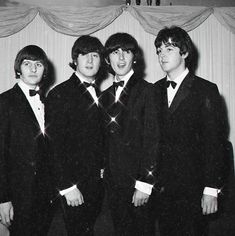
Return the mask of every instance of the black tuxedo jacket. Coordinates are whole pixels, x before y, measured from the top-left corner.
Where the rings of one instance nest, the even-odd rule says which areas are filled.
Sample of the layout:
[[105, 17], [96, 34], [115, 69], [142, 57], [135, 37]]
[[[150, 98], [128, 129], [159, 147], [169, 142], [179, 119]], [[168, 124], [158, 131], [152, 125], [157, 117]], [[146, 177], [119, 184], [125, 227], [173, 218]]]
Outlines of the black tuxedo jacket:
[[[105, 174], [106, 179], [114, 186], [129, 189], [133, 195], [135, 180], [138, 180], [152, 184], [154, 181], [152, 173], [155, 168], [156, 151], [157, 149], [158, 143], [157, 143], [159, 132], [156, 125], [155, 118], [154, 109], [152, 109], [154, 105], [153, 97], [150, 88], [150, 84], [140, 78], [134, 73], [129, 80], [121, 94], [119, 101], [115, 104], [115, 88], [112, 86], [104, 92], [102, 98], [106, 113], [105, 112], [106, 132], [107, 156]], [[115, 117], [115, 122], [110, 120]]]
[[[32, 211], [40, 211], [48, 196], [48, 184], [49, 182], [46, 150], [47, 150], [46, 140], [41, 132], [40, 127], [28, 101], [23, 92], [17, 84], [13, 88], [5, 92], [0, 95], [0, 203], [11, 201], [13, 203], [14, 211], [14, 223], [13, 225], [18, 223], [23, 228], [25, 228], [25, 232], [30, 232], [30, 230], [26, 230], [33, 224]], [[20, 230], [17, 235], [21, 235]]]
[[165, 85], [166, 78], [159, 81], [154, 85], [156, 94], [156, 105], [160, 110], [158, 119], [161, 131], [160, 159], [158, 161], [158, 181], [160, 185], [164, 186], [165, 191], [175, 196], [185, 194], [193, 197], [201, 197], [204, 187], [220, 188], [222, 183], [223, 157], [223, 142], [221, 112], [221, 98], [216, 85], [210, 82], [198, 77], [193, 74], [189, 73], [180, 86], [174, 98], [170, 107], [168, 109], [167, 94], [167, 89]]
[[87, 191], [93, 191], [88, 189], [90, 185], [88, 185], [89, 181], [100, 180], [100, 170], [103, 166], [104, 153], [103, 142], [103, 134], [100, 109], [94, 102], [92, 97], [85, 87], [80, 81], [74, 73], [70, 78], [70, 79], [57, 86], [49, 92], [46, 103], [46, 132], [50, 140], [50, 147], [52, 167], [52, 171], [54, 178], [54, 185], [58, 196], [58, 191], [68, 188], [75, 184], [84, 196]]

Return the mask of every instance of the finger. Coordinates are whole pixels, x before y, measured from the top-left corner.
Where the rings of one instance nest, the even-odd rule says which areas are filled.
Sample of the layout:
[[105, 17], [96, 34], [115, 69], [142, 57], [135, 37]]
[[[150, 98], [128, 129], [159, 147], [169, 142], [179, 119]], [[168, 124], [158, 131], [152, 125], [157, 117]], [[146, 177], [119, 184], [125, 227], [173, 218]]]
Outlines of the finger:
[[66, 199], [68, 207], [69, 205], [70, 207], [70, 201]]
[[6, 225], [8, 227], [10, 225], [10, 221], [9, 216], [5, 215], [2, 219], [2, 224]]
[[203, 204], [202, 207], [202, 212], [204, 216], [206, 213], [206, 204]]
[[135, 194], [134, 192], [132, 199], [132, 203], [136, 202], [135, 201]]
[[83, 205], [84, 201], [83, 195], [81, 197], [82, 203]]
[[137, 202], [136, 207], [141, 206], [142, 203], [140, 199], [138, 199]]
[[82, 205], [84, 202], [83, 196], [82, 196], [77, 200], [79, 201], [79, 205]]
[[10, 219], [13, 220], [14, 216], [14, 211], [13, 206], [10, 210]]

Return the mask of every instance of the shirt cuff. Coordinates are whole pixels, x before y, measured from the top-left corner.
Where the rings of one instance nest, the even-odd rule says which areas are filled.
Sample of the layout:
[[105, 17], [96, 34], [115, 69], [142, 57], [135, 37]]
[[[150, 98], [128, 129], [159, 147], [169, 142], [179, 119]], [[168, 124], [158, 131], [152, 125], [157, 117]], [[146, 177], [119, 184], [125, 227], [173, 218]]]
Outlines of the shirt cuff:
[[217, 197], [218, 197], [218, 192], [219, 194], [221, 190], [219, 189], [209, 187], [205, 187], [203, 193], [203, 194], [212, 196]]
[[59, 191], [60, 195], [64, 196], [64, 195], [73, 190], [78, 187], [75, 185], [72, 186], [72, 187]]
[[136, 189], [149, 195], [151, 195], [152, 191], [153, 185], [140, 181], [136, 181], [135, 187]]

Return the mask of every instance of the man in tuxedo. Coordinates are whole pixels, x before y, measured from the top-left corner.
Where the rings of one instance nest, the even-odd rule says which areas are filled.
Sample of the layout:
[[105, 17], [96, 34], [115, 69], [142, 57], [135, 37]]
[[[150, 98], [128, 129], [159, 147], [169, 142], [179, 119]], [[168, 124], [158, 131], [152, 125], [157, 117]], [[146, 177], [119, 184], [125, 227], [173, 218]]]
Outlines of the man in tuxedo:
[[50, 222], [48, 216], [50, 205], [48, 192], [49, 190], [49, 175], [46, 139], [44, 133], [44, 105], [40, 99], [42, 94], [41, 87], [47, 78], [48, 68], [48, 60], [46, 54], [40, 47], [33, 45], [29, 45], [20, 50], [16, 57], [14, 66], [16, 77], [19, 81], [13, 88], [5, 92], [0, 95], [0, 215], [1, 223], [10, 228], [10, 236], [37, 236], [46, 234]]
[[160, 212], [159, 224], [161, 235], [166, 236], [182, 236], [191, 235], [196, 236], [207, 235], [206, 215], [215, 213], [218, 209], [218, 194], [222, 186], [223, 148], [223, 142], [221, 112], [221, 98], [218, 89], [216, 85], [195, 75], [192, 71], [191, 67], [193, 63], [194, 55], [194, 46], [190, 37], [181, 27], [172, 27], [162, 29], [158, 34], [155, 41], [156, 50], [161, 68], [166, 72], [166, 77], [156, 82], [155, 86], [156, 98], [156, 105], [160, 111], [157, 119], [160, 125], [161, 134], [160, 151], [160, 157], [157, 164], [157, 182], [156, 186], [160, 191], [158, 205], [161, 211]]
[[72, 48], [72, 63], [69, 64], [75, 71], [69, 79], [57, 86], [49, 92], [47, 99], [46, 122], [47, 127], [46, 132], [50, 140], [50, 149], [54, 187], [59, 201], [59, 206], [63, 213], [66, 228], [69, 236], [93, 235], [93, 230], [96, 219], [100, 211], [104, 193], [102, 181], [102, 172], [104, 156], [103, 128], [102, 123], [99, 100], [100, 93], [97, 86], [98, 80], [101, 77], [104, 70], [103, 65], [103, 56], [104, 48], [100, 41], [94, 37], [85, 35], [78, 38], [75, 42]]
[[155, 154], [157, 143], [152, 142], [156, 140], [153, 136], [158, 136], [158, 132], [154, 128], [155, 123], [152, 106], [154, 102], [150, 93], [149, 84], [143, 78], [143, 60], [140, 49], [135, 39], [130, 35], [126, 33], [116, 33], [108, 38], [105, 44], [106, 58], [110, 71], [114, 76], [114, 84], [104, 92], [102, 96], [103, 105], [106, 111], [106, 131], [107, 157], [104, 174], [104, 178], [107, 185], [108, 199], [112, 218], [114, 223], [115, 235], [119, 236], [130, 235], [154, 235], [154, 225], [153, 220], [150, 216], [151, 203], [150, 198], [154, 181], [153, 176], [155, 165]]

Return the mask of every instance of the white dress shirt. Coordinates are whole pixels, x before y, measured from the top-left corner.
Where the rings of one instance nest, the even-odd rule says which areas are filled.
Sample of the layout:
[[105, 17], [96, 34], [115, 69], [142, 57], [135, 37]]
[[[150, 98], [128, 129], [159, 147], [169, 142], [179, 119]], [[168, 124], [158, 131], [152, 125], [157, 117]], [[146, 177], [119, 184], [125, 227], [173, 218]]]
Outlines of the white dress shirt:
[[[18, 84], [21, 89], [25, 95], [33, 111], [38, 122], [42, 133], [44, 134], [45, 130], [45, 126], [44, 111], [44, 104], [41, 102], [39, 94], [37, 94], [34, 96], [30, 96], [29, 94], [29, 90], [32, 89], [31, 87], [26, 84], [21, 80], [19, 80]], [[35, 90], [39, 90], [39, 89], [38, 85], [35, 89]]]
[[[94, 87], [92, 86], [90, 86], [86, 88], [88, 92], [89, 92], [97, 106], [98, 106], [98, 98]], [[75, 73], [78, 78], [81, 82], [82, 83], [87, 82], [85, 83], [90, 83], [84, 76], [80, 73], [76, 71]], [[91, 83], [96, 82], [94, 81], [92, 82]]]
[[[169, 108], [171, 104], [182, 82], [186, 76], [189, 72], [188, 68], [186, 68], [184, 72], [180, 75], [174, 79], [174, 82], [176, 82], [176, 87], [174, 88], [170, 85], [167, 89], [168, 105]], [[170, 81], [169, 77], [167, 77], [167, 81], [168, 80]]]
[[[115, 93], [115, 101], [116, 103], [119, 99], [122, 92], [130, 78], [133, 74], [134, 73], [133, 69], [129, 71], [121, 80], [122, 81], [124, 81], [124, 85], [123, 87], [119, 86], [118, 87]], [[119, 82], [120, 80], [117, 75], [116, 75], [114, 79], [115, 82]]]

